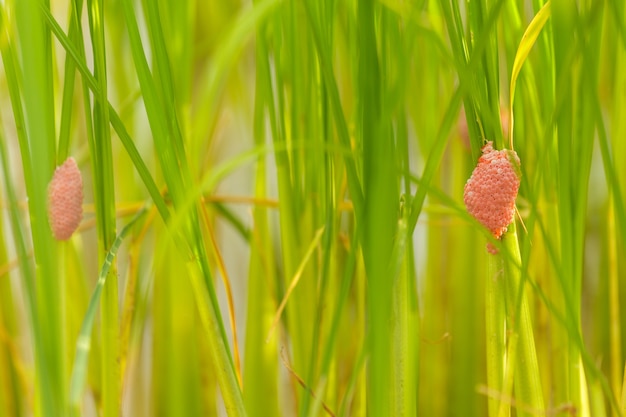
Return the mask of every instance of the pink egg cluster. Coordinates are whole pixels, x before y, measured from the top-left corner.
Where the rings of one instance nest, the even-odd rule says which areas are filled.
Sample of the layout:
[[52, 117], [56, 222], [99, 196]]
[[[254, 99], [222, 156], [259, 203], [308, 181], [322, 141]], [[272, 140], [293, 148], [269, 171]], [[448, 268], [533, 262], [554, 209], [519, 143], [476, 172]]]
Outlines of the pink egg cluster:
[[61, 166], [57, 167], [48, 188], [48, 212], [50, 225], [55, 239], [60, 240], [68, 240], [72, 235], [79, 225], [82, 219], [83, 186], [81, 173], [74, 158], [70, 157]]
[[[499, 239], [513, 220], [515, 211], [515, 201], [520, 185], [520, 161], [516, 153], [510, 150], [494, 150], [492, 142], [488, 142], [482, 149], [482, 154], [471, 176], [464, 187], [464, 202], [469, 213], [487, 228], [488, 228], [495, 238]], [[492, 245], [488, 245], [489, 252], [498, 253]]]

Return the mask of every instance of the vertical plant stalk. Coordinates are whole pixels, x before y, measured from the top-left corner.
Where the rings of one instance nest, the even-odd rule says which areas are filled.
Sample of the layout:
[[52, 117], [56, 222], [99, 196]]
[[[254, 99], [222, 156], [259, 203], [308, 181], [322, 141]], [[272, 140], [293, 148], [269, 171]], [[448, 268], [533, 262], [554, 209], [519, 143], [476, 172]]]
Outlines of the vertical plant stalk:
[[401, 206], [402, 216], [398, 223], [398, 231], [391, 262], [396, 263], [392, 266], [393, 288], [393, 388], [394, 395], [393, 402], [393, 416], [408, 417], [417, 415], [417, 363], [419, 344], [419, 323], [414, 294], [411, 293], [414, 287], [411, 283], [413, 277], [410, 257], [413, 256], [409, 242], [410, 237], [407, 226], [408, 222], [408, 207]]
[[[114, 191], [113, 164], [109, 119], [107, 91], [107, 73], [104, 31], [104, 5], [102, 0], [88, 0], [87, 4], [90, 30], [94, 60], [94, 76], [99, 88], [99, 95], [94, 102], [93, 112], [94, 132], [94, 145], [91, 149], [92, 160], [94, 164], [94, 181], [98, 235], [100, 261], [104, 260], [116, 237], [115, 195]], [[114, 417], [119, 415], [121, 403], [120, 363], [119, 358], [120, 351], [119, 336], [118, 289], [116, 261], [113, 259], [109, 269], [106, 284], [103, 289], [103, 300], [101, 305], [102, 369], [102, 395], [103, 417]]]
[[77, 417], [81, 415], [82, 394], [84, 389], [87, 376], [88, 358], [91, 347], [92, 333], [97, 311], [107, 278], [110, 276], [110, 270], [115, 260], [120, 246], [132, 228], [145, 213], [146, 209], [142, 209], [135, 216], [122, 230], [113, 242], [103, 261], [98, 277], [98, 281], [90, 299], [86, 313], [82, 323], [79, 335], [77, 339], [75, 356], [70, 383], [69, 403], [70, 407], [71, 415]]
[[[34, 283], [33, 269], [28, 258], [20, 216], [19, 207], [8, 160], [6, 142], [3, 132], [0, 132], [0, 161], [4, 183], [5, 197], [9, 205], [9, 217], [13, 234], [13, 244], [17, 251], [19, 263], [28, 293], [30, 288]], [[4, 411], [7, 415], [22, 416], [24, 409], [24, 400], [27, 394], [19, 380], [20, 376], [19, 370], [11, 356], [11, 348], [7, 345], [0, 348], [2, 368], [0, 379], [0, 388], [3, 392], [0, 396], [0, 412]], [[0, 324], [7, 332], [10, 339], [17, 339], [22, 331], [19, 326], [18, 317], [16, 313], [14, 297], [11, 291], [11, 284], [7, 273], [0, 276]], [[0, 243], [3, 265], [7, 260], [5, 242]], [[32, 302], [27, 299], [26, 305], [31, 306]], [[0, 229], [5, 228], [3, 222]], [[4, 231], [0, 230], [0, 234], [4, 235]], [[1, 346], [5, 342], [0, 342]]]
[[[253, 207], [253, 226], [250, 242], [250, 261], [248, 277], [247, 319], [244, 356], [243, 394], [245, 407], [250, 417], [262, 417], [266, 414], [275, 415], [279, 414], [278, 401], [278, 367], [276, 339], [272, 338], [267, 344], [264, 339], [270, 328], [276, 293], [274, 286], [276, 276], [272, 262], [274, 258], [267, 209], [263, 207]], [[264, 36], [264, 24], [257, 29], [256, 58], [256, 71], [254, 121], [254, 141], [257, 146], [263, 146], [265, 142], [265, 110], [271, 100], [271, 83], [268, 71], [266, 44]], [[255, 197], [266, 198], [267, 165], [264, 157], [257, 162], [255, 178]], [[265, 383], [258, 383], [262, 379]]]
[[[196, 304], [198, 308], [202, 324], [208, 335], [209, 348], [213, 358], [224, 358], [227, 350], [217, 318], [213, 309], [209, 294], [203, 280], [203, 274], [196, 262], [188, 262], [187, 269], [196, 299]], [[229, 417], [242, 417], [246, 415], [243, 399], [236, 376], [232, 368], [232, 364], [230, 360], [220, 361], [214, 359], [214, 364], [216, 375], [222, 395], [227, 413]]]
[[[626, 177], [626, 170], [621, 163], [618, 171], [611, 157], [610, 146], [613, 146], [613, 156], [623, 155], [626, 149], [622, 139], [626, 131], [626, 122], [623, 117], [623, 112], [626, 105], [626, 97], [621, 93], [626, 87], [626, 79], [622, 77], [617, 77], [614, 82], [614, 94], [612, 106], [611, 131], [610, 135], [614, 142], [610, 145], [602, 120], [602, 115], [599, 104], [597, 108], [599, 133], [598, 137], [609, 188], [607, 234], [609, 270], [609, 283], [611, 371], [610, 378], [615, 397], [619, 401], [620, 409], [613, 411], [613, 416], [620, 415], [626, 415], [626, 370], [624, 366], [622, 351], [620, 314], [623, 310], [620, 306], [620, 291], [619, 272], [625, 265], [623, 257], [619, 256], [619, 248], [625, 244], [626, 216], [623, 196], [624, 185], [623, 181]], [[626, 49], [617, 45], [615, 53], [614, 69], [616, 74], [622, 74], [626, 69]], [[626, 7], [622, 6], [615, 14], [616, 20], [622, 22], [622, 31], [626, 22]], [[626, 41], [626, 37], [621, 40]]]
[[[542, 387], [535, 346], [533, 329], [531, 319], [530, 307], [526, 295], [525, 282], [521, 274], [521, 258], [515, 222], [512, 222], [503, 238], [503, 243], [506, 251], [510, 256], [506, 256], [504, 263], [504, 275], [506, 291], [507, 323], [507, 329], [509, 344], [513, 337], [517, 338], [516, 349], [512, 350], [517, 353], [517, 358], [512, 358], [515, 368], [514, 372], [515, 392], [516, 401], [531, 409], [541, 413], [545, 410]], [[534, 415], [523, 408], [517, 408], [517, 417], [531, 417]]]
[[393, 397], [402, 393], [394, 393], [392, 387], [393, 369], [391, 358], [393, 347], [393, 339], [388, 337], [392, 314], [393, 283], [389, 281], [393, 246], [396, 235], [399, 199], [396, 176], [398, 171], [396, 161], [393, 137], [381, 117], [383, 111], [381, 103], [381, 82], [377, 48], [374, 2], [370, 0], [363, 0], [358, 3], [357, 22], [359, 30], [358, 42], [359, 60], [358, 87], [360, 92], [359, 101], [359, 119], [363, 150], [363, 186], [365, 201], [363, 217], [357, 218], [357, 222], [363, 222], [363, 238], [362, 247], [367, 276], [367, 311], [369, 359], [368, 368], [368, 415], [381, 416], [393, 415]]
[[[506, 361], [506, 331], [505, 327], [506, 319], [504, 272], [504, 264], [501, 256], [489, 254], [488, 257], [488, 274], [485, 283], [485, 289], [486, 293], [485, 300], [486, 329], [487, 375], [487, 382], [489, 389], [500, 394], [503, 390], [504, 370], [504, 365]], [[488, 396], [488, 409], [489, 417], [497, 417], [500, 406], [500, 399], [497, 397]]]
[[622, 355], [619, 289], [619, 280], [617, 252], [618, 238], [616, 231], [616, 227], [615, 210], [613, 204], [614, 195], [609, 195], [608, 209], [607, 228], [608, 261], [609, 309], [609, 336], [610, 340], [609, 344], [610, 352], [610, 379], [611, 387], [616, 398], [620, 398], [622, 378], [621, 373]]
[[21, 108], [16, 109], [16, 122], [19, 130], [24, 126], [29, 140], [28, 147], [19, 141], [25, 171], [24, 176], [27, 181], [30, 220], [36, 267], [36, 279], [33, 292], [30, 296], [36, 307], [30, 306], [38, 317], [32, 317], [35, 346], [36, 373], [35, 395], [36, 409], [45, 416], [65, 415], [66, 382], [64, 354], [63, 301], [63, 280], [57, 273], [57, 246], [51, 234], [47, 219], [47, 186], [54, 170], [55, 154], [54, 110], [50, 37], [44, 26], [40, 7], [49, 7], [49, 2], [33, 0], [15, 2], [15, 15], [20, 42], [22, 71], [20, 79], [26, 81], [23, 85], [24, 120], [18, 120]]

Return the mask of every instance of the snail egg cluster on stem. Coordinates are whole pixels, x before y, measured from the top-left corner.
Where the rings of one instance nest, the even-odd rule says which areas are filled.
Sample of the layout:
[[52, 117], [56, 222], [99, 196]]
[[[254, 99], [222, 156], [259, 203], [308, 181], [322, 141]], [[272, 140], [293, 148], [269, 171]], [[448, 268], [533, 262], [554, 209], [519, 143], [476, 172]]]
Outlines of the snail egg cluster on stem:
[[[520, 161], [515, 151], [509, 150], [494, 150], [491, 140], [482, 149], [482, 154], [464, 188], [464, 202], [469, 213], [488, 229], [496, 239], [500, 239], [506, 231], [509, 224], [513, 221], [515, 212], [515, 202], [520, 184]], [[498, 253], [492, 245], [488, 245], [489, 252]]]
[[48, 187], [48, 212], [49, 222], [55, 239], [60, 240], [68, 240], [78, 227], [82, 219], [83, 186], [81, 173], [73, 157], [69, 157], [61, 166], [57, 167]]

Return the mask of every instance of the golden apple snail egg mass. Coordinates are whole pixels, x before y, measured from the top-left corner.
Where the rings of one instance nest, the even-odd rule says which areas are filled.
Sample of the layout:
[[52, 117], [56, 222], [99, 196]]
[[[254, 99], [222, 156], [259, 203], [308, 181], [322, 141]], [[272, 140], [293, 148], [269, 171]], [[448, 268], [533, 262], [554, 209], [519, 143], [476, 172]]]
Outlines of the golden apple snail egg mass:
[[83, 186], [82, 181], [82, 176], [74, 158], [69, 157], [61, 166], [57, 167], [48, 187], [48, 210], [49, 222], [55, 239], [60, 240], [68, 240], [78, 227], [82, 219]]
[[[464, 188], [464, 202], [469, 213], [488, 229], [496, 239], [500, 238], [514, 218], [515, 208], [515, 202], [520, 184], [520, 161], [515, 151], [509, 150], [494, 150], [491, 140], [482, 149], [482, 154], [478, 162]], [[497, 254], [497, 250], [492, 245], [488, 245], [488, 252]]]

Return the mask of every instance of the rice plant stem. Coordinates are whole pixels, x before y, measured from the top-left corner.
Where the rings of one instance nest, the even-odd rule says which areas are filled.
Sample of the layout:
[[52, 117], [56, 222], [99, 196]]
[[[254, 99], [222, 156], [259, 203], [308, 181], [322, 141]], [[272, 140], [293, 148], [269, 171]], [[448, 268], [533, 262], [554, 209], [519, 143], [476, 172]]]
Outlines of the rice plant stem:
[[[244, 360], [246, 367], [243, 377], [243, 392], [246, 411], [250, 417], [262, 417], [266, 414], [278, 415], [278, 392], [277, 375], [278, 361], [276, 357], [277, 345], [275, 339], [265, 344], [264, 339], [269, 329], [272, 312], [275, 307], [275, 282], [276, 275], [273, 261], [273, 250], [269, 231], [268, 208], [256, 204], [253, 211], [253, 227], [250, 233], [250, 261], [248, 279], [247, 321], [245, 343]], [[265, 75], [266, 45], [264, 34], [265, 24], [257, 29], [257, 46], [256, 53], [257, 59], [255, 93], [254, 124], [254, 141], [257, 146], [263, 146], [266, 140], [265, 129], [265, 113], [269, 100]], [[255, 178], [255, 196], [260, 199], [266, 198], [267, 188], [267, 161], [262, 156], [257, 163]], [[259, 385], [258, 381], [265, 378], [270, 382]]]
[[[116, 231], [115, 198], [113, 171], [113, 162], [109, 122], [107, 90], [107, 72], [104, 33], [104, 4], [102, 0], [87, 0], [88, 19], [94, 58], [94, 75], [99, 88], [99, 97], [94, 102], [93, 111], [94, 133], [94, 145], [91, 149], [93, 163], [95, 198], [98, 209], [96, 213], [98, 228], [100, 261], [108, 257], [109, 248], [115, 240]], [[107, 417], [114, 417], [119, 415], [121, 408], [119, 325], [119, 318], [117, 268], [115, 261], [111, 259], [106, 284], [103, 288], [103, 300], [101, 304], [102, 364], [102, 393], [103, 415]]]
[[[506, 258], [504, 263], [507, 313], [507, 332], [511, 332], [515, 337], [519, 337], [519, 343], [516, 350], [517, 358], [513, 358], [515, 365], [515, 391], [517, 400], [537, 410], [545, 410], [541, 380], [538, 364], [529, 304], [526, 295], [525, 285], [526, 281], [521, 274], [521, 258], [515, 223], [512, 222], [503, 238], [503, 243], [506, 250], [511, 256]], [[522, 410], [517, 410], [517, 416], [533, 417]]]
[[[496, 392], [502, 392], [504, 375], [504, 365], [506, 358], [505, 324], [506, 320], [504, 279], [504, 267], [502, 258], [499, 256], [488, 254], [488, 273], [485, 282], [485, 289], [486, 293], [485, 300], [486, 331], [487, 373], [487, 381], [488, 387]], [[490, 417], [495, 417], [499, 415], [498, 410], [500, 409], [499, 398], [489, 397], [488, 402], [488, 411]]]
[[35, 339], [36, 363], [36, 392], [40, 412], [46, 416], [64, 415], [65, 411], [66, 391], [64, 351], [63, 300], [62, 294], [63, 280], [57, 274], [57, 246], [51, 234], [47, 220], [47, 186], [54, 170], [55, 154], [54, 114], [51, 53], [49, 32], [45, 28], [40, 9], [49, 7], [48, 1], [27, 0], [14, 3], [21, 52], [22, 80], [28, 80], [22, 85], [25, 127], [27, 134], [29, 151], [22, 155], [22, 159], [31, 159], [23, 168], [30, 168], [30, 172], [25, 174], [25, 179], [30, 180], [29, 199], [29, 210], [36, 265], [36, 295], [31, 296], [36, 300], [38, 317], [33, 323], [34, 330], [41, 338]]
[[89, 352], [91, 348], [92, 330], [103, 290], [119, 249], [124, 240], [132, 228], [143, 216], [146, 212], [145, 207], [125, 226], [113, 242], [104, 259], [95, 288], [90, 299], [88, 308], [82, 323], [81, 328], [76, 344], [76, 350], [70, 383], [69, 403], [72, 417], [77, 417], [81, 416], [82, 395], [84, 390], [87, 373], [87, 364]]
[[235, 373], [233, 371], [232, 362], [227, 356], [227, 347], [223, 338], [222, 331], [218, 323], [218, 319], [215, 315], [210, 296], [205, 285], [201, 270], [196, 262], [188, 262], [187, 268], [196, 299], [196, 303], [202, 324], [205, 330], [208, 334], [207, 338], [212, 356], [217, 379], [222, 393], [226, 410], [229, 417], [245, 417], [246, 413], [242, 396]]

